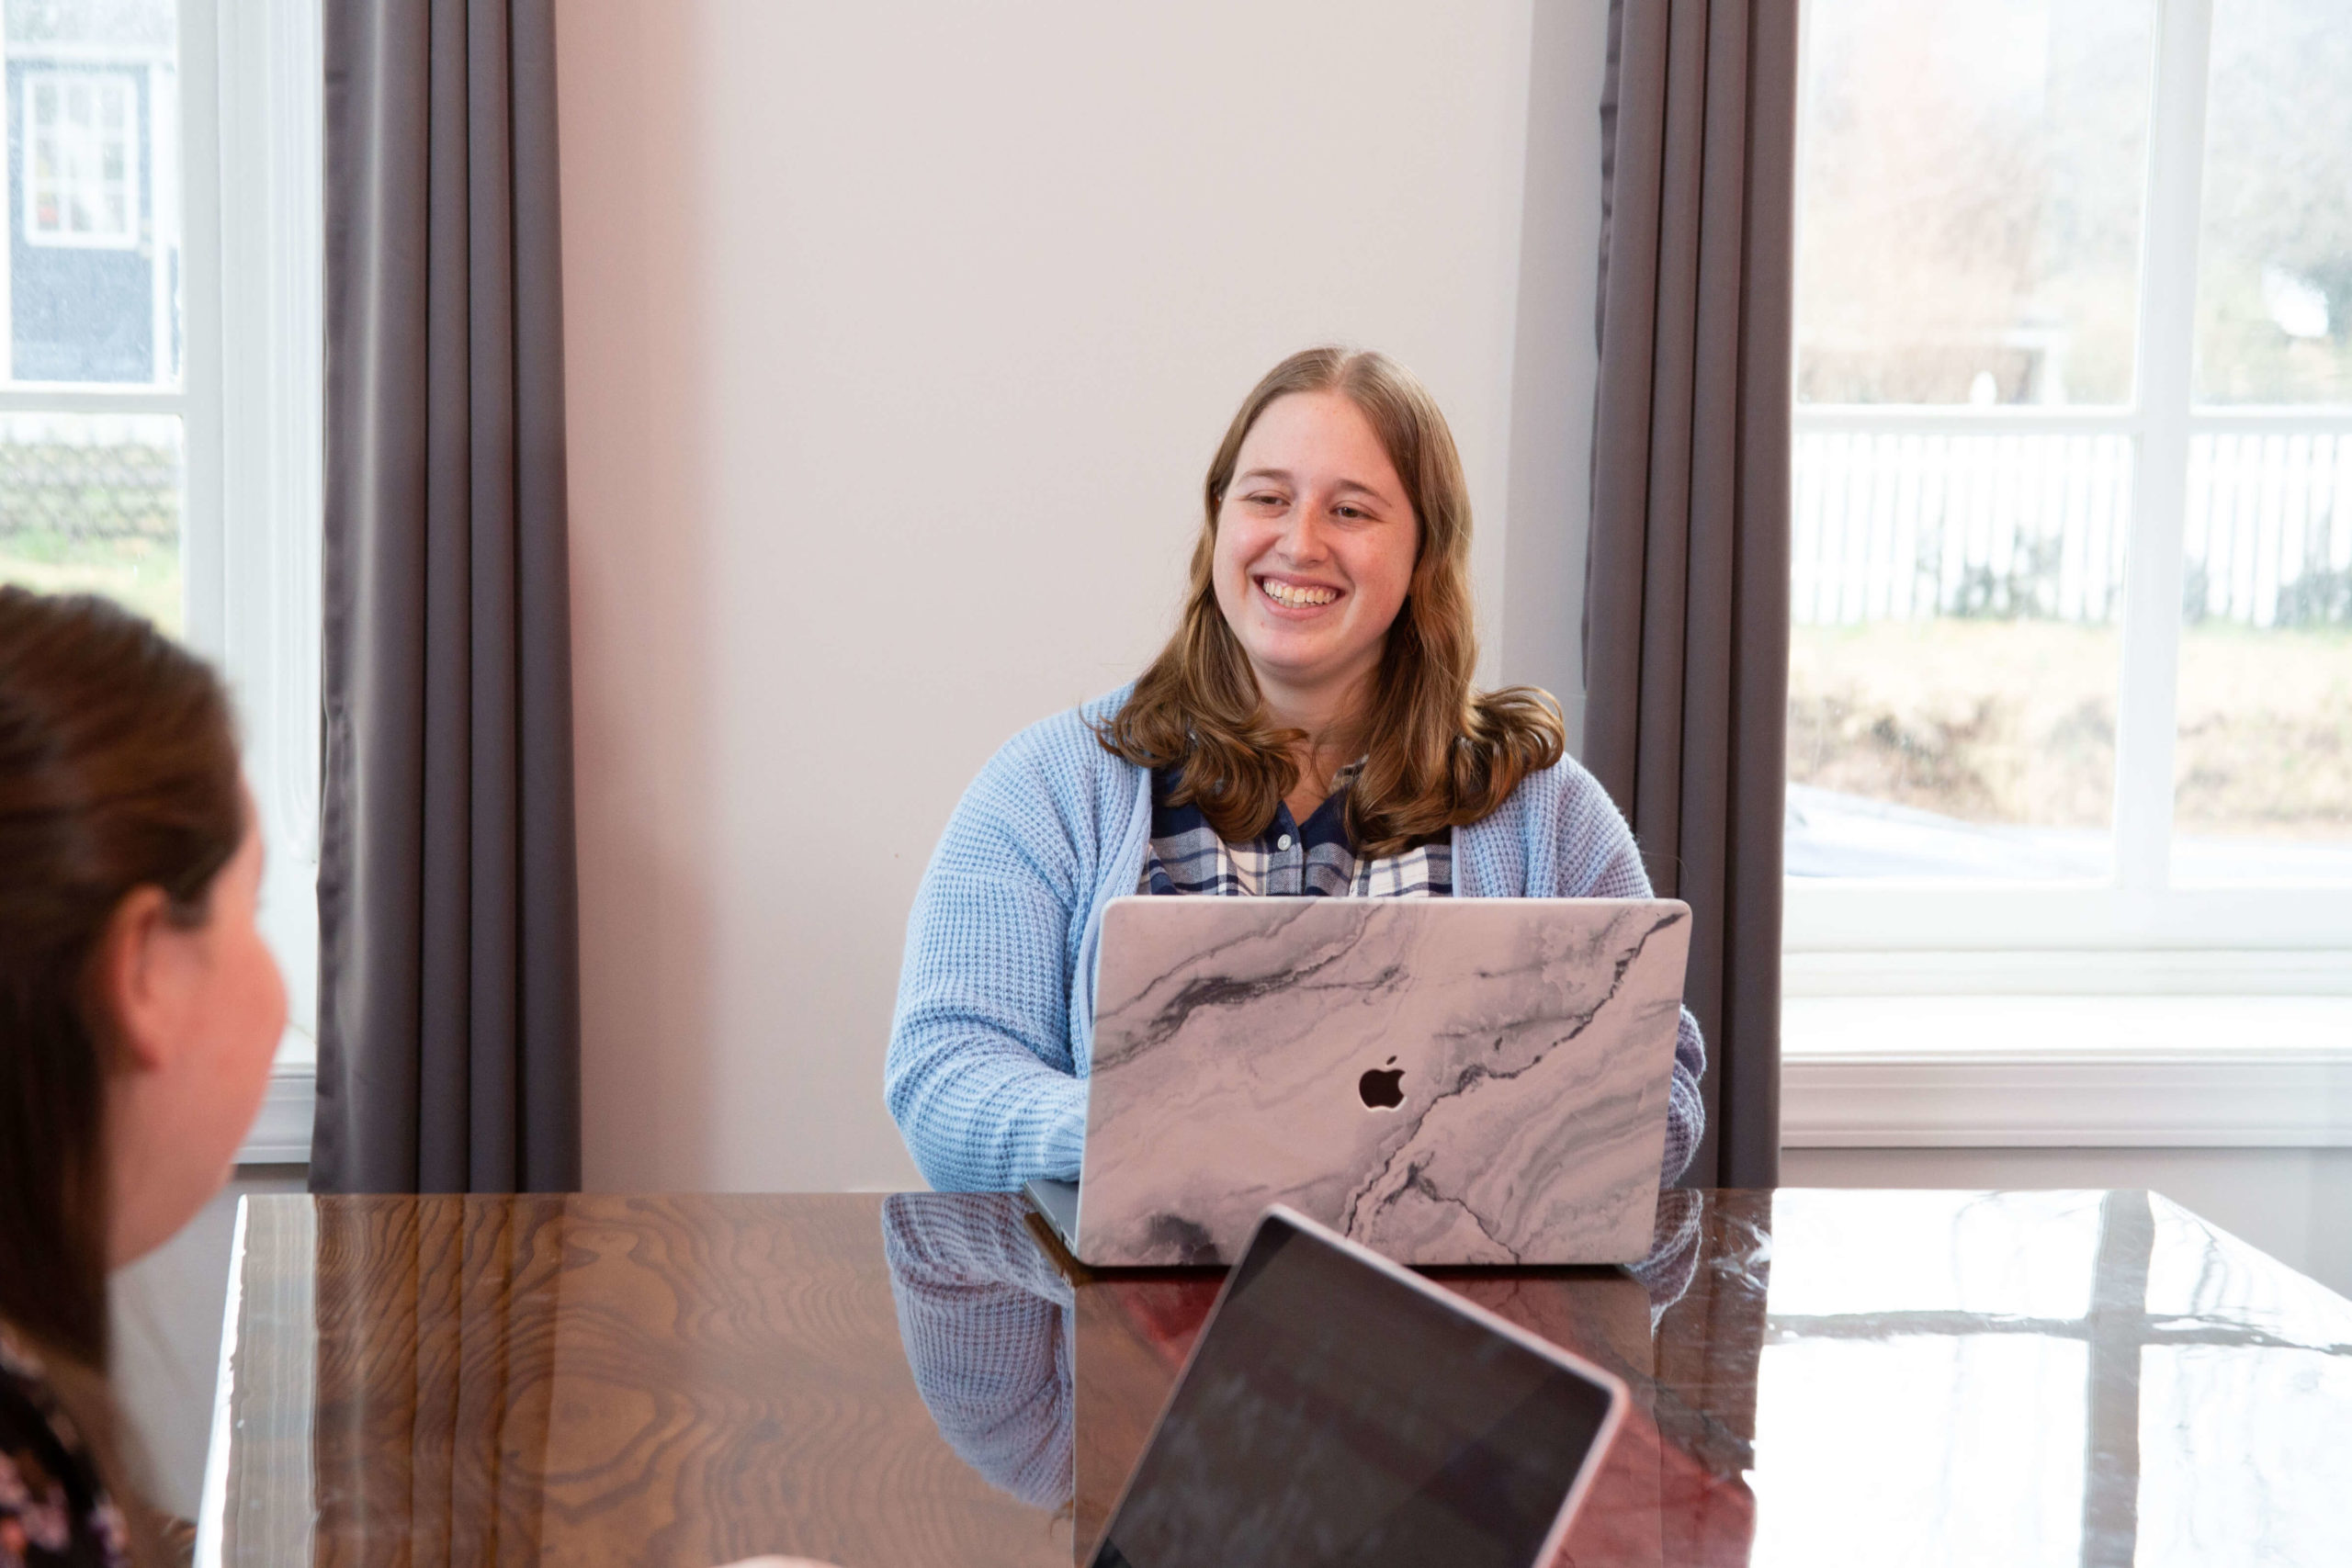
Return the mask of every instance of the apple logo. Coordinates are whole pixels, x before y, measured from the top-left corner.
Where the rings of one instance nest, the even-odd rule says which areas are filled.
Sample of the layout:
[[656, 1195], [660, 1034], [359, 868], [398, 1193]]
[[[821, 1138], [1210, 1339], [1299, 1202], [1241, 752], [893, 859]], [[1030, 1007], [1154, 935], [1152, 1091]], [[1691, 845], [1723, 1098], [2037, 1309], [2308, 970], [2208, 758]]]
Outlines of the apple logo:
[[[1366, 1108], [1382, 1111], [1393, 1111], [1401, 1106], [1404, 1097], [1399, 1085], [1405, 1070], [1392, 1066], [1368, 1070], [1362, 1075], [1359, 1086], [1360, 1095]], [[1387, 1062], [1394, 1064], [1396, 1057], [1391, 1056]]]

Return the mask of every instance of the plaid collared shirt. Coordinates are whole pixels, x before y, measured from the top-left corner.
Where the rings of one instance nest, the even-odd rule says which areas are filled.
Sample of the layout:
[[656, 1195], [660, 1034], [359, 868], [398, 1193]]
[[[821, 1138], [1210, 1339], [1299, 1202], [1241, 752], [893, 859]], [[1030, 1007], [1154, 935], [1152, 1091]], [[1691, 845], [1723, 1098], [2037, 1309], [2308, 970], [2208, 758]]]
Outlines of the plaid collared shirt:
[[1442, 834], [1393, 856], [1358, 858], [1343, 822], [1345, 795], [1362, 769], [1359, 761], [1335, 774], [1331, 794], [1303, 825], [1295, 822], [1287, 806], [1280, 806], [1272, 821], [1259, 838], [1236, 845], [1224, 841], [1196, 806], [1170, 804], [1182, 770], [1168, 767], [1154, 771], [1151, 840], [1137, 890], [1143, 894], [1406, 897], [1452, 896], [1452, 835]]

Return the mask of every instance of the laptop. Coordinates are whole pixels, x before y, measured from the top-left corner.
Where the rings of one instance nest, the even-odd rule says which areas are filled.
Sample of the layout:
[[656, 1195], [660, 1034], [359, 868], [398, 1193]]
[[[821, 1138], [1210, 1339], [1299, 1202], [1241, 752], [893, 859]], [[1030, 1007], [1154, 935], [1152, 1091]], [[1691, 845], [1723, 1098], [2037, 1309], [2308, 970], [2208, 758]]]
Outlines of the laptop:
[[1628, 1395], [1619, 1380], [1287, 1210], [1265, 1214], [1241, 1252], [1091, 1557], [1094, 1568], [1231, 1568], [1341, 1562], [1371, 1568], [1535, 1568], [1555, 1556], [1623, 1416]]
[[1086, 1139], [1080, 1183], [1031, 1181], [1029, 1198], [1076, 1258], [1095, 1268], [1213, 1265], [1235, 1258], [1261, 1212], [1278, 1202], [1408, 1266], [1616, 1264], [1641, 1259], [1650, 1246], [1690, 931], [1689, 907], [1675, 900], [1134, 897], [1111, 902], [1101, 931]]

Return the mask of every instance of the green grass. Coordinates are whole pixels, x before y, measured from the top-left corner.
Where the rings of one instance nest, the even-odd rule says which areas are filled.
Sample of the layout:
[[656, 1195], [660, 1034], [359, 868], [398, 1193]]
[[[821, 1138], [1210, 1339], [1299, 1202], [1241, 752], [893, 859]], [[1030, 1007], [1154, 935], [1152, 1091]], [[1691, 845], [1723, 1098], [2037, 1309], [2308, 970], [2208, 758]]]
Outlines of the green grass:
[[175, 637], [182, 632], [182, 571], [178, 542], [144, 536], [105, 539], [79, 539], [52, 533], [30, 532], [0, 534], [0, 583], [14, 583], [42, 592], [90, 592], [104, 594], [143, 615]]

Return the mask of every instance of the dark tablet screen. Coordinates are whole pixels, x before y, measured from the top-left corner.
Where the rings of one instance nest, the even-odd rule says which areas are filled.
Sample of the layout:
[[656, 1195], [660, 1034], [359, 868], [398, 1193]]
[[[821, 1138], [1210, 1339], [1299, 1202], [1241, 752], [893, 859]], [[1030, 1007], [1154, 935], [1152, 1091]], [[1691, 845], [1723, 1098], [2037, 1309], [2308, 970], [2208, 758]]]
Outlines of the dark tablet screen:
[[1444, 1565], [1453, 1568], [1530, 1568], [1597, 1441], [1610, 1407], [1609, 1389], [1504, 1337], [1472, 1316], [1272, 1216], [1240, 1263], [1093, 1559], [1096, 1568], [1241, 1568], [1258, 1564]]

